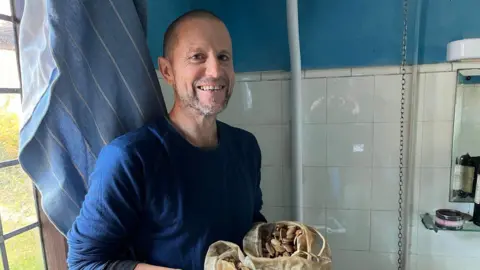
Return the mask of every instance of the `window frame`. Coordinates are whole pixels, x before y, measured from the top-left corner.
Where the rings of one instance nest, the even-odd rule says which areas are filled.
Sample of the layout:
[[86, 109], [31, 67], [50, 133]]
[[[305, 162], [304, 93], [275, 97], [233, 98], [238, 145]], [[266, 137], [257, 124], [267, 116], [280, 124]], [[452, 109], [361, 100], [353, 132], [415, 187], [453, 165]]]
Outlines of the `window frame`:
[[[0, 216], [0, 260], [2, 260], [4, 270], [9, 270], [8, 257], [5, 245], [5, 241], [35, 228], [39, 228], [44, 265], [45, 269], [59, 270], [67, 268], [66, 260], [67, 256], [67, 246], [65, 238], [50, 221], [40, 206], [40, 194], [33, 182], [33, 194], [37, 217], [37, 221], [31, 224], [22, 227], [6, 234], [4, 234], [1, 221], [1, 212]], [[20, 19], [16, 17], [15, 0], [8, 0], [10, 2], [11, 16], [0, 13], [0, 20], [12, 23], [14, 37], [16, 57], [17, 67], [20, 83], [20, 88], [0, 88], [0, 94], [19, 94], [22, 100], [21, 70], [20, 66], [18, 33], [17, 28], [20, 23]], [[0, 169], [3, 169], [14, 166], [19, 165], [18, 159], [10, 160], [0, 161]]]

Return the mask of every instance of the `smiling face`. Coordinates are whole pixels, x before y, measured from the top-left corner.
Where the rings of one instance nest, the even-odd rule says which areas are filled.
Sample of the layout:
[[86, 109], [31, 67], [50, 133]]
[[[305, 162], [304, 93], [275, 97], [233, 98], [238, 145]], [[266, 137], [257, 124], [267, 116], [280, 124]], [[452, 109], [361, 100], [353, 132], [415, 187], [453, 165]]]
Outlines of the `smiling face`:
[[196, 114], [203, 116], [215, 116], [226, 108], [234, 86], [235, 78], [232, 57], [232, 46], [230, 36], [226, 27], [222, 22], [214, 18], [191, 18], [181, 23], [175, 31], [175, 40], [171, 49], [167, 54], [167, 58], [160, 58], [161, 71], [165, 78], [175, 91], [175, 106], [191, 110]]

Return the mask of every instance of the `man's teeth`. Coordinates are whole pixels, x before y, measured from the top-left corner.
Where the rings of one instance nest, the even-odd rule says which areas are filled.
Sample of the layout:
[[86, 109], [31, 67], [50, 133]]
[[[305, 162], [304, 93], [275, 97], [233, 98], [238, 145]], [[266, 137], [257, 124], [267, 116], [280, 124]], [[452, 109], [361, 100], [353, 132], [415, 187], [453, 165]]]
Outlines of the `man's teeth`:
[[223, 86], [201, 86], [199, 87], [201, 90], [208, 91], [214, 91], [223, 89]]

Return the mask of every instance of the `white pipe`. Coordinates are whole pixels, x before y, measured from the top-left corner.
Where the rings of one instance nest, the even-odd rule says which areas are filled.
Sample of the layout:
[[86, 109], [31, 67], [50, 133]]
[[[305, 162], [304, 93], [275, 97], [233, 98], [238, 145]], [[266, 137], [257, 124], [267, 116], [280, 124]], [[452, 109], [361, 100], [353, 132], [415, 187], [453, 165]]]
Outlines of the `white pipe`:
[[302, 76], [301, 73], [301, 65], [300, 42], [298, 20], [298, 0], [287, 0], [287, 18], [288, 38], [290, 55], [291, 75], [291, 116], [292, 114], [291, 127], [292, 175], [293, 205], [295, 206], [293, 216], [296, 221], [304, 222], [303, 215], [303, 154], [302, 150], [303, 144], [303, 123], [302, 112], [301, 85]]
[[404, 260], [404, 269], [409, 269], [411, 262], [411, 250], [414, 242], [418, 240], [412, 238], [413, 228], [417, 225], [412, 222], [417, 219], [414, 216], [420, 214], [415, 211], [415, 204], [418, 204], [414, 195], [417, 191], [415, 189], [415, 183], [418, 179], [415, 178], [416, 166], [417, 161], [416, 161], [417, 135], [418, 129], [417, 125], [419, 105], [419, 78], [418, 59], [420, 36], [421, 17], [423, 6], [423, 0], [418, 0], [415, 9], [414, 36], [412, 72], [412, 80], [408, 98], [406, 99], [411, 101], [408, 108], [409, 115], [408, 120], [409, 127], [407, 153], [408, 159], [406, 183], [405, 196], [405, 203], [404, 220], [403, 225], [405, 229], [405, 234], [404, 245], [405, 249]]

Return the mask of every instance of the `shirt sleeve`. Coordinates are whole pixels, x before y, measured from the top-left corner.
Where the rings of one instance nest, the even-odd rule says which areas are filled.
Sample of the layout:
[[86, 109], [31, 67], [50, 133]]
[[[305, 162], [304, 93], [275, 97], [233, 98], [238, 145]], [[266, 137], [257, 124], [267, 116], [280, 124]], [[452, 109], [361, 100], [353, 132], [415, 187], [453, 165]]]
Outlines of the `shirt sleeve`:
[[253, 137], [254, 141], [253, 146], [254, 146], [255, 160], [255, 172], [257, 176], [256, 178], [255, 191], [255, 203], [254, 212], [253, 223], [263, 222], [267, 222], [266, 218], [264, 216], [261, 212], [263, 205], [263, 198], [262, 191], [260, 186], [261, 180], [261, 167], [262, 159], [261, 150], [259, 146], [258, 142], [255, 137]]
[[139, 263], [140, 262], [124, 260], [122, 261], [113, 261], [106, 265], [105, 270], [134, 270]]
[[[98, 158], [95, 169], [90, 178], [90, 187], [84, 201], [79, 215], [67, 235], [68, 251], [67, 262], [70, 270], [81, 269], [85, 270], [98, 269], [104, 269], [112, 266], [112, 262], [116, 264], [122, 264], [118, 261], [127, 260], [126, 256], [132, 235], [131, 232], [136, 231], [137, 221], [139, 220], [142, 207], [143, 189], [143, 165], [139, 159], [130, 154], [119, 146], [107, 145], [102, 150]], [[128, 265], [133, 266], [130, 261]]]

